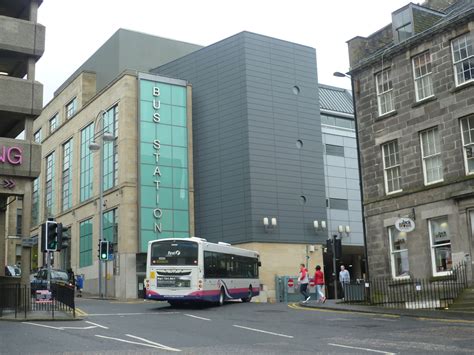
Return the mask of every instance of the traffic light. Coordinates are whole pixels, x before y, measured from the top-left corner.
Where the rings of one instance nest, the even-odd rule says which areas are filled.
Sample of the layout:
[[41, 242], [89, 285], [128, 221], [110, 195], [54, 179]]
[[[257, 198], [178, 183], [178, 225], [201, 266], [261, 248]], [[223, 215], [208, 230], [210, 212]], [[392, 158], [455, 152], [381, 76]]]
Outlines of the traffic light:
[[69, 243], [71, 239], [70, 232], [70, 227], [63, 227], [61, 223], [59, 224], [58, 225], [58, 238], [59, 244], [58, 249], [59, 251], [65, 249], [69, 247]]
[[103, 261], [104, 261], [108, 260], [109, 248], [109, 241], [105, 240], [101, 240], [99, 243], [99, 259]]
[[43, 252], [56, 251], [58, 250], [58, 223], [54, 221], [47, 220], [41, 227], [42, 238], [41, 249]]
[[340, 259], [342, 256], [342, 243], [341, 239], [335, 239], [335, 255], [337, 259]]
[[114, 252], [114, 244], [110, 242], [109, 241], [108, 250], [108, 260], [113, 260]]

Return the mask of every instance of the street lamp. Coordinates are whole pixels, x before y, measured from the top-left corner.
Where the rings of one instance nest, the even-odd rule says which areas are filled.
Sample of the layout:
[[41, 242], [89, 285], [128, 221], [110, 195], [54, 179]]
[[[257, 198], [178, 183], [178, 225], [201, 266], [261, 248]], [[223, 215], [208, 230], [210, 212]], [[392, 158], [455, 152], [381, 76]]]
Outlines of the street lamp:
[[[105, 110], [101, 110], [97, 115], [94, 121], [94, 132], [93, 141], [89, 145], [89, 150], [93, 152], [99, 151], [100, 168], [99, 177], [99, 244], [102, 239], [103, 231], [103, 185], [104, 163], [103, 154], [103, 150], [105, 142], [109, 142], [114, 140], [116, 138], [110, 133], [106, 131], [105, 132], [104, 117], [107, 113]], [[99, 295], [100, 298], [103, 298], [102, 291], [102, 262], [99, 257], [98, 273]], [[105, 280], [105, 295], [107, 295], [107, 280]], [[96, 142], [96, 138], [100, 138], [100, 143]], [[100, 123], [100, 129], [98, 128]]]
[[333, 234], [332, 237], [329, 237], [327, 243], [328, 243], [327, 247], [330, 247], [332, 251], [333, 273], [334, 283], [333, 288], [334, 286], [334, 295], [336, 300], [338, 294], [337, 289], [338, 282], [337, 277], [337, 257], [342, 258], [342, 237], [350, 235], [350, 226], [346, 225], [347, 226], [339, 225], [337, 229], [337, 233], [339, 234], [339, 240], [337, 234]]
[[363, 192], [362, 169], [360, 151], [360, 145], [358, 127], [358, 123], [356, 105], [354, 86], [354, 80], [352, 76], [341, 72], [335, 72], [332, 74], [336, 77], [349, 78], [351, 82], [351, 92], [353, 107], [355, 134], [357, 153], [358, 164], [359, 182], [361, 205], [362, 221], [363, 233], [365, 264], [366, 279], [370, 278], [369, 277], [368, 256], [366, 235], [367, 233], [366, 228], [364, 206]]

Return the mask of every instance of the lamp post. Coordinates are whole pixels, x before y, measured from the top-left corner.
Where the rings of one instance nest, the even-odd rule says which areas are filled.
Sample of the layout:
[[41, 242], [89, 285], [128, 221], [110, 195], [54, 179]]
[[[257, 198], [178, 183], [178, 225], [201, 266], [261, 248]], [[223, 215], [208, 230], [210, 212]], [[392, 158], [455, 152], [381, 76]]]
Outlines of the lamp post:
[[337, 276], [337, 258], [342, 256], [342, 238], [345, 236], [349, 236], [350, 232], [350, 227], [348, 226], [339, 225], [337, 232], [339, 235], [339, 240], [337, 234], [333, 234], [327, 241], [331, 244], [332, 256], [333, 270], [334, 286], [333, 284], [334, 290], [334, 296], [336, 300], [338, 297], [337, 287], [338, 283]]
[[367, 247], [367, 241], [366, 236], [367, 232], [366, 228], [364, 207], [363, 192], [362, 169], [360, 151], [360, 145], [359, 136], [357, 115], [355, 95], [354, 86], [354, 80], [351, 75], [346, 74], [341, 72], [334, 72], [333, 75], [337, 77], [349, 78], [351, 82], [351, 92], [352, 99], [354, 119], [355, 134], [357, 151], [358, 166], [359, 182], [360, 195], [361, 201], [362, 225], [363, 229], [363, 235], [365, 264], [366, 279], [369, 280], [368, 254]]
[[[104, 116], [108, 113], [104, 110], [101, 110], [97, 115], [94, 121], [94, 133], [93, 140], [89, 146], [90, 151], [94, 152], [99, 151], [99, 158], [100, 162], [99, 167], [100, 171], [99, 172], [99, 245], [103, 235], [103, 191], [104, 193], [103, 185], [104, 163], [103, 154], [103, 150], [105, 142], [109, 142], [114, 140], [114, 136], [110, 133], [105, 131]], [[99, 255], [98, 275], [99, 297], [103, 299], [102, 288], [102, 261]], [[105, 296], [107, 296], [107, 280], [105, 280]], [[96, 138], [100, 138], [100, 144], [96, 142]], [[106, 274], [107, 272], [107, 263], [106, 265]], [[100, 129], [98, 128], [100, 123]]]

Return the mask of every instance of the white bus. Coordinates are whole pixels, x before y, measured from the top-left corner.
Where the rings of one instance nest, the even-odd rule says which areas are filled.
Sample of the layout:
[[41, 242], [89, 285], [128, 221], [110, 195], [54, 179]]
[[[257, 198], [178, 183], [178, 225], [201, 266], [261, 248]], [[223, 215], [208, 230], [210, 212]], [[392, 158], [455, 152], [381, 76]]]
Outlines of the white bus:
[[148, 243], [147, 262], [145, 285], [145, 299], [167, 301], [172, 305], [184, 302], [197, 301], [215, 302], [221, 305], [227, 300], [240, 299], [244, 302], [249, 302], [253, 296], [259, 295], [260, 289], [258, 270], [260, 265], [259, 256], [257, 252], [234, 247], [226, 243], [212, 243], [200, 238], [190, 237], [192, 238], [170, 238], [151, 241]]

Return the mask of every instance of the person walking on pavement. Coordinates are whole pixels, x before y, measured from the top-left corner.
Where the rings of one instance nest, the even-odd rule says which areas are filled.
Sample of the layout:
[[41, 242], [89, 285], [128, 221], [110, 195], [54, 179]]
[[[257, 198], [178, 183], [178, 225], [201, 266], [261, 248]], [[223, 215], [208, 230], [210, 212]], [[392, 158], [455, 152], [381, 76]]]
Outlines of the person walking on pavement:
[[74, 273], [72, 269], [73, 268], [68, 268], [67, 271], [69, 285], [74, 289], [76, 284], [75, 274]]
[[304, 299], [302, 302], [305, 303], [309, 301], [310, 299], [309, 293], [308, 293], [307, 289], [309, 282], [308, 272], [305, 266], [305, 264], [300, 264], [300, 270], [298, 278], [298, 282], [300, 286], [300, 293], [303, 295]]
[[324, 283], [325, 285], [324, 279], [324, 275], [319, 264], [318, 266], [317, 264], [314, 278], [316, 286], [317, 294], [317, 302], [322, 302], [323, 304], [326, 300], [326, 299], [324, 291]]
[[342, 300], [344, 300], [345, 296], [345, 291], [344, 289], [346, 284], [350, 283], [350, 275], [348, 270], [346, 270], [344, 265], [341, 265], [340, 270], [341, 270], [339, 274], [339, 281], [341, 285], [342, 291]]

